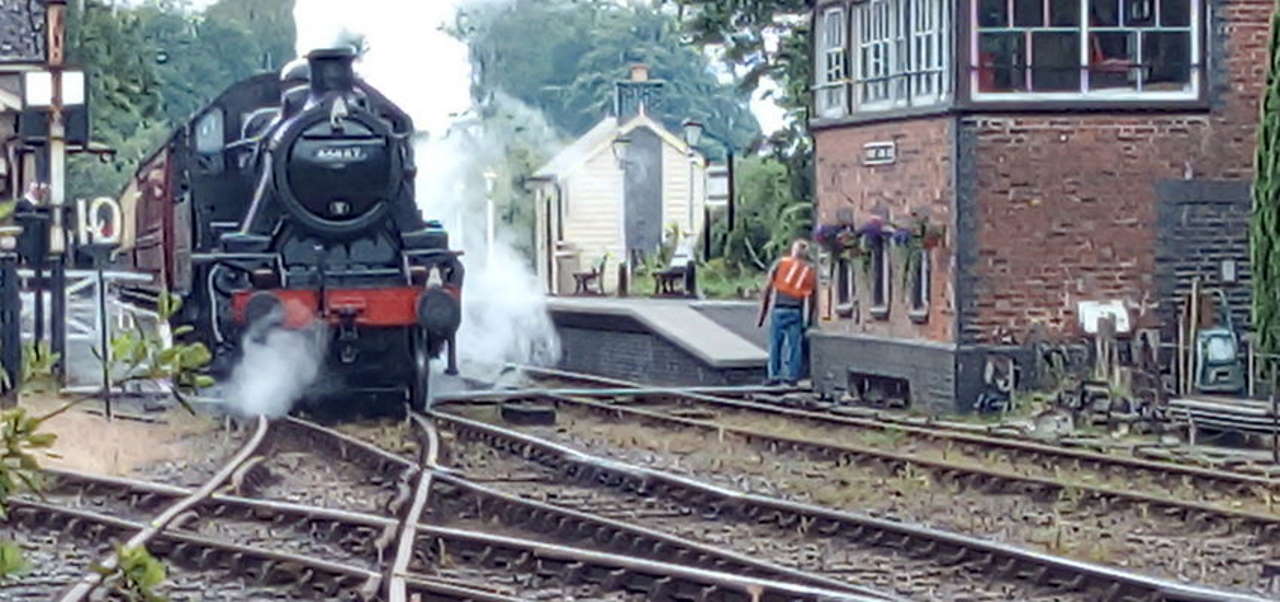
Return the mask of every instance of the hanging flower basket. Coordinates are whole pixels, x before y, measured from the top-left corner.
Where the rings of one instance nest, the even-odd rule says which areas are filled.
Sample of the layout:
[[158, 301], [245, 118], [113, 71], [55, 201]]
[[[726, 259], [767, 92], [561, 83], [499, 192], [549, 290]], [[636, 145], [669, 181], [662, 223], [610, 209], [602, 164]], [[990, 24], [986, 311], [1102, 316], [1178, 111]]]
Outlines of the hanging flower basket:
[[941, 245], [945, 239], [945, 227], [937, 227], [927, 228], [921, 239], [922, 246], [926, 249], [932, 249]]

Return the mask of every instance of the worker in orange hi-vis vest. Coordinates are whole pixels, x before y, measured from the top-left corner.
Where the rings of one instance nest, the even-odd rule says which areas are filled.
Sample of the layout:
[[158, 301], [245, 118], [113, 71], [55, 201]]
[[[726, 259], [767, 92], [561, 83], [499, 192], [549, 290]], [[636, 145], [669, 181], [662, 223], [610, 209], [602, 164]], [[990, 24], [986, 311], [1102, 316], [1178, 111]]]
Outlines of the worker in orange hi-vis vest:
[[792, 245], [788, 256], [775, 263], [769, 272], [761, 303], [757, 326], [762, 327], [767, 315], [770, 319], [769, 356], [767, 385], [787, 384], [796, 385], [808, 375], [806, 332], [816, 316], [816, 300], [817, 269], [808, 259], [809, 244], [803, 240], [796, 240]]

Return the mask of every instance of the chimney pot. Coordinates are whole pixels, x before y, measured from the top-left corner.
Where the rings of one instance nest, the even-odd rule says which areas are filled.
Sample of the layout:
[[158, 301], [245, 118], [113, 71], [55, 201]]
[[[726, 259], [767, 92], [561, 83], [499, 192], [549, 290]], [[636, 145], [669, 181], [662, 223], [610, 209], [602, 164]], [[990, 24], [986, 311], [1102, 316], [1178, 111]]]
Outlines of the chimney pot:
[[631, 66], [631, 81], [636, 82], [641, 82], [648, 81], [649, 77], [649, 70], [648, 66], [642, 63], [638, 63]]

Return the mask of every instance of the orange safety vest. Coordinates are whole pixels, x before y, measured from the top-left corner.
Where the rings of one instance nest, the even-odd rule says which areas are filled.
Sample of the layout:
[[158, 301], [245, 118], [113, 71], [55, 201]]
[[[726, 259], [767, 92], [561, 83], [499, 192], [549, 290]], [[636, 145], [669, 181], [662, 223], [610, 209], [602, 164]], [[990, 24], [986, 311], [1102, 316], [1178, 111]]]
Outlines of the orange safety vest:
[[774, 273], [772, 284], [776, 290], [796, 298], [803, 299], [808, 297], [815, 289], [817, 280], [815, 271], [808, 262], [797, 258], [787, 257], [780, 260]]

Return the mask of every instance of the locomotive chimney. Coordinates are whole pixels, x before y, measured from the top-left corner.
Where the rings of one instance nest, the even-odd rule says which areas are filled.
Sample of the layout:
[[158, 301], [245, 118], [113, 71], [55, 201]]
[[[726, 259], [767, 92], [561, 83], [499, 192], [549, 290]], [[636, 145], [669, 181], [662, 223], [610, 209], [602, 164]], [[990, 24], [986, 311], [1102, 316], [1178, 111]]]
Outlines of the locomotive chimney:
[[312, 96], [318, 98], [332, 92], [346, 93], [353, 91], [355, 84], [355, 76], [353, 66], [355, 55], [354, 50], [348, 47], [327, 49], [320, 49], [312, 51], [307, 56], [310, 67], [310, 83]]

